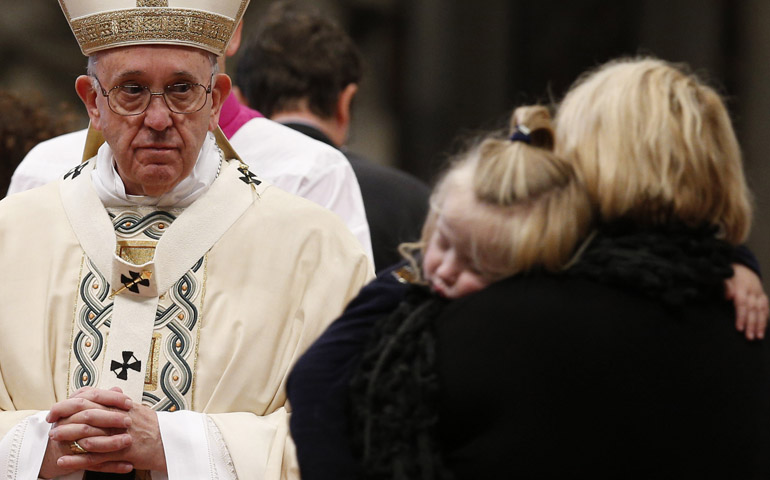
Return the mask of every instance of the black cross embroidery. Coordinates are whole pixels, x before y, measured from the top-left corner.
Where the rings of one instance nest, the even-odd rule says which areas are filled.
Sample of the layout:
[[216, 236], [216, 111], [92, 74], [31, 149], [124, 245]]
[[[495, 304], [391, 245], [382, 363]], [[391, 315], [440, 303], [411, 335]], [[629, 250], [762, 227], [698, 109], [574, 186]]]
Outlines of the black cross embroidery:
[[111, 371], [115, 373], [118, 379], [127, 380], [127, 375], [129, 369], [139, 372], [141, 367], [141, 362], [137, 360], [132, 351], [122, 351], [123, 362], [112, 360], [111, 363]]
[[120, 282], [125, 286], [125, 288], [134, 293], [139, 293], [139, 285], [146, 287], [150, 287], [150, 283], [149, 279], [142, 277], [142, 273], [138, 272], [129, 271], [131, 278], [124, 276], [126, 275], [121, 274]]
[[242, 166], [237, 169], [245, 176], [238, 178], [248, 185], [249, 184], [258, 185], [262, 182], [251, 172], [250, 172], [246, 166]]
[[71, 177], [71, 179], [74, 179], [79, 176], [81, 172], [85, 167], [88, 163], [82, 163], [76, 167], [72, 169], [64, 175], [63, 179], [67, 179]]

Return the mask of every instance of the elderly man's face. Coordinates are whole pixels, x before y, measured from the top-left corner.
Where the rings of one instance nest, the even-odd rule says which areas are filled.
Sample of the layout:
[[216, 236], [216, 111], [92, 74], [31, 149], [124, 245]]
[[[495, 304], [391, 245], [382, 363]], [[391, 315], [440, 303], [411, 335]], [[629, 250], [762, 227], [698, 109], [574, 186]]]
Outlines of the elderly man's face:
[[76, 88], [87, 107], [93, 127], [100, 130], [113, 151], [118, 172], [129, 194], [158, 196], [169, 191], [191, 173], [208, 131], [216, 128], [221, 106], [230, 89], [230, 79], [225, 75], [212, 76], [212, 65], [206, 53], [190, 47], [152, 45], [115, 48], [101, 53], [96, 64], [95, 73], [103, 89], [109, 92], [113, 87], [124, 85], [147, 87], [153, 92], [163, 92], [166, 86], [181, 83], [197, 83], [207, 87], [212, 83], [212, 91], [201, 111], [187, 114], [173, 113], [161, 96], [153, 96], [147, 109], [139, 115], [127, 116], [119, 115], [111, 110], [106, 97], [92, 87], [91, 77], [78, 77]]

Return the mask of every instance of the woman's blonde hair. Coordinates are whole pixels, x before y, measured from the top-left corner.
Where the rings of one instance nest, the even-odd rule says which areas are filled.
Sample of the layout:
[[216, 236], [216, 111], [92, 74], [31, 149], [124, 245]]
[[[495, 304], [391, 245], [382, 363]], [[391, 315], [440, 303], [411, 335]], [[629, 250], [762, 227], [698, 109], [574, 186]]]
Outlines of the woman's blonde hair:
[[677, 220], [694, 227], [706, 223], [718, 226], [724, 239], [734, 244], [744, 241], [749, 231], [752, 216], [750, 198], [743, 172], [740, 149], [723, 101], [716, 92], [682, 69], [656, 58], [618, 59], [579, 79], [565, 96], [556, 115], [556, 153], [576, 165], [602, 221], [627, 218], [642, 224], [661, 224]]
[[421, 243], [416, 245], [424, 248], [432, 235], [444, 207], [449, 199], [463, 207], [463, 224], [470, 229], [470, 258], [481, 272], [495, 280], [538, 267], [551, 271], [557, 271], [563, 268], [574, 254], [577, 243], [585, 237], [591, 226], [593, 216], [588, 197], [572, 166], [555, 156], [551, 151], [553, 144], [553, 130], [547, 109], [541, 106], [519, 107], [512, 115], [510, 134], [523, 135], [530, 143], [492, 136], [486, 138], [456, 160], [434, 189], [431, 197], [429, 214], [423, 228]]

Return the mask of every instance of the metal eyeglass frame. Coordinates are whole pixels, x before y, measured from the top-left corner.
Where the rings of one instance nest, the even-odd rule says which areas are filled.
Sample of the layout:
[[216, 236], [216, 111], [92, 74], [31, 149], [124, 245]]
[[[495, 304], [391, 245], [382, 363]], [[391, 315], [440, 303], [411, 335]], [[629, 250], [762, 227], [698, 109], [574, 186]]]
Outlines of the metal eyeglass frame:
[[205, 87], [203, 84], [190, 82], [180, 82], [176, 84], [184, 84], [198, 86], [205, 88], [204, 100], [199, 108], [195, 110], [187, 112], [179, 112], [172, 109], [166, 97], [166, 93], [165, 89], [172, 85], [167, 85], [162, 92], [152, 92], [149, 87], [142, 85], [135, 85], [147, 91], [150, 95], [146, 105], [141, 111], [134, 113], [122, 113], [115, 111], [110, 101], [110, 94], [115, 90], [123, 87], [126, 85], [116, 85], [109, 90], [105, 90], [97, 76], [91, 75], [96, 81], [103, 96], [107, 98], [108, 106], [113, 113], [123, 116], [135, 116], [140, 115], [146, 112], [152, 102], [153, 96], [161, 96], [168, 109], [173, 113], [186, 115], [196, 113], [204, 108], [207, 102], [208, 96], [212, 91], [214, 73], [212, 73], [209, 86]]

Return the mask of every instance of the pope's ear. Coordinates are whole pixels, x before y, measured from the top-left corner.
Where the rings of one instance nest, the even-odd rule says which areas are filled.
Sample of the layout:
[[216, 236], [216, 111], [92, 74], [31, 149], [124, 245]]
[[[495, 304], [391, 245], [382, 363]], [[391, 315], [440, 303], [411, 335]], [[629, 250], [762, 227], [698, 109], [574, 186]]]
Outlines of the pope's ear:
[[217, 127], [222, 106], [230, 94], [232, 87], [232, 83], [230, 77], [225, 74], [217, 74], [214, 78], [211, 95], [212, 101], [212, 107], [209, 128], [210, 131], [214, 131]]
[[84, 104], [91, 121], [91, 123], [98, 131], [100, 128], [100, 113], [96, 104], [96, 100], [98, 94], [93, 84], [93, 80], [90, 76], [82, 75], [76, 79], [75, 88], [78, 95]]

